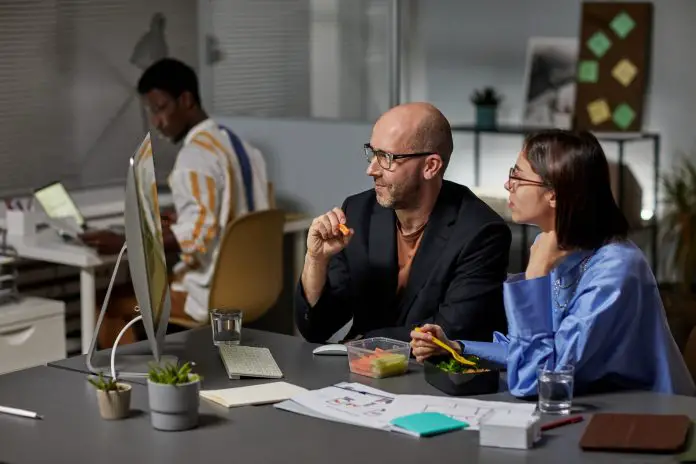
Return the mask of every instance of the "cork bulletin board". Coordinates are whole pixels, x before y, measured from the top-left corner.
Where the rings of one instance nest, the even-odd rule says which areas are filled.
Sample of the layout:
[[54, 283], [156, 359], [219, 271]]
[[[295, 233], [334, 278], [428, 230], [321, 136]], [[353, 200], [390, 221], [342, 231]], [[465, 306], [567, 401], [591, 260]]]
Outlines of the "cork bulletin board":
[[652, 30], [652, 3], [603, 2], [599, 3], [583, 3], [579, 46], [575, 108], [573, 123], [574, 129], [601, 132], [639, 132], [642, 127], [645, 91], [648, 77]]

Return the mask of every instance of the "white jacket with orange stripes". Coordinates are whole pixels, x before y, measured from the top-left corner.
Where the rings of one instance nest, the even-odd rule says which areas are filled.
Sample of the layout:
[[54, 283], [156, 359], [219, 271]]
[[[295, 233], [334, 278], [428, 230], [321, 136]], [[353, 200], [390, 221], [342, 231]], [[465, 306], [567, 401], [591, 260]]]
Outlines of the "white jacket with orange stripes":
[[[177, 215], [177, 221], [171, 228], [181, 248], [181, 262], [175, 266], [175, 272], [185, 271], [181, 280], [171, 285], [173, 289], [188, 292], [185, 307], [186, 314], [199, 321], [205, 321], [208, 317], [208, 304], [209, 286], [217, 257], [221, 233], [230, 220], [249, 212], [239, 163], [230, 139], [212, 119], [207, 119], [190, 130], [185, 139], [169, 178], [169, 182]], [[267, 170], [261, 151], [243, 141], [251, 165], [255, 211], [269, 209]]]

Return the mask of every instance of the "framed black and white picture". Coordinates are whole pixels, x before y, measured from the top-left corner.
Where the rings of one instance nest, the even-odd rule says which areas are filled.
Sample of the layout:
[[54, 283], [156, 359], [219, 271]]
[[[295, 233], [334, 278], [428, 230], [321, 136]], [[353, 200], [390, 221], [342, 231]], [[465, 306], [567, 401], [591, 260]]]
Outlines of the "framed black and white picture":
[[541, 127], [551, 127], [567, 129], [571, 128], [575, 102], [577, 56], [578, 58], [578, 38], [539, 37], [529, 38], [527, 51], [524, 92], [525, 97], [523, 113], [523, 122], [524, 126]]

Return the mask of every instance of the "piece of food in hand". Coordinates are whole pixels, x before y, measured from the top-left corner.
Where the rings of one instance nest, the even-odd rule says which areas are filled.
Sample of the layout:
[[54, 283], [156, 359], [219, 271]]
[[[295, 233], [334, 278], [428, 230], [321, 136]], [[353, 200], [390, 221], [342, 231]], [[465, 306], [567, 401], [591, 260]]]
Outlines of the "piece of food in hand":
[[480, 368], [478, 365], [480, 358], [473, 356], [464, 356], [468, 360], [475, 363], [475, 365], [471, 366], [463, 364], [454, 359], [450, 359], [446, 361], [439, 362], [436, 366], [441, 370], [451, 373], [471, 373], [486, 372], [490, 370], [488, 369]]
[[339, 229], [344, 236], [347, 236], [350, 232], [349, 228], [344, 224], [340, 224], [338, 225]]

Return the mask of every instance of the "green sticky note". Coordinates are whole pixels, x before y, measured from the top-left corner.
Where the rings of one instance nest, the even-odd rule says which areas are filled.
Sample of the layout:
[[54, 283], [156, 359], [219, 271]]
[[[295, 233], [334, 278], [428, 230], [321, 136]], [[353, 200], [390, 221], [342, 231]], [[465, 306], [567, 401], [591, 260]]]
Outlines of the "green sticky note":
[[598, 81], [599, 69], [599, 63], [596, 61], [590, 60], [580, 61], [578, 68], [578, 80], [581, 82], [595, 83]]
[[590, 38], [587, 42], [588, 47], [598, 58], [602, 58], [612, 45], [611, 41], [602, 31], [598, 31], [590, 37]]
[[435, 412], [422, 412], [396, 418], [391, 421], [392, 425], [417, 436], [431, 436], [468, 427], [466, 422], [459, 421], [443, 414]]
[[636, 24], [634, 20], [624, 11], [615, 16], [610, 25], [611, 29], [616, 33], [616, 35], [623, 39], [633, 30]]
[[622, 103], [616, 107], [613, 113], [613, 120], [615, 124], [619, 127], [624, 130], [628, 128], [635, 118], [635, 113], [633, 109], [626, 103]]

